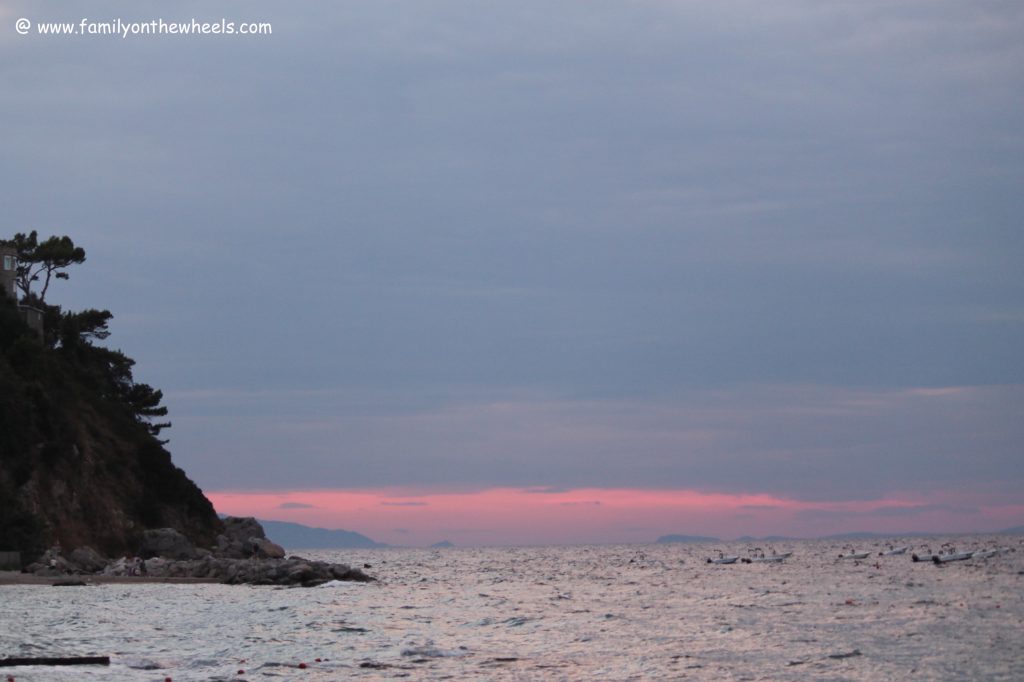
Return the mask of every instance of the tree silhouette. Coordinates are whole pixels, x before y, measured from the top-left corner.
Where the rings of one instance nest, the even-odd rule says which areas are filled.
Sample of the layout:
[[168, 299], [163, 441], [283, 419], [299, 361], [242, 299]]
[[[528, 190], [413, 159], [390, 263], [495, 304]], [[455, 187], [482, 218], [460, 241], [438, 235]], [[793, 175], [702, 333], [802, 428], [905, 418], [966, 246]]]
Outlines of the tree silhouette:
[[69, 236], [52, 236], [39, 243], [37, 231], [33, 231], [27, 235], [20, 233], [16, 234], [11, 242], [18, 251], [18, 262], [16, 285], [21, 291], [24, 299], [33, 300], [31, 288], [33, 283], [42, 280], [42, 287], [38, 295], [38, 303], [43, 304], [52, 279], [69, 279], [69, 275], [65, 271], [70, 265], [83, 263], [86, 258], [84, 249], [75, 245]]

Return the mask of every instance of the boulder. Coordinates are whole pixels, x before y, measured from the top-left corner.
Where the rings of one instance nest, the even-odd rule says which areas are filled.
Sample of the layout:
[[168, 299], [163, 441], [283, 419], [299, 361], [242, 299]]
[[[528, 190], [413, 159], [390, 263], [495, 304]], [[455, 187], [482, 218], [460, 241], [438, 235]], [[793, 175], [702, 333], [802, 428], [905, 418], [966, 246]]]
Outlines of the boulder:
[[145, 559], [157, 557], [180, 560], [192, 559], [199, 556], [197, 550], [187, 538], [175, 529], [168, 528], [144, 530], [142, 543], [139, 550], [139, 555]]
[[254, 517], [227, 517], [223, 520], [225, 532], [217, 538], [217, 545], [215, 549], [215, 554], [220, 557], [240, 559], [256, 557], [265, 558], [277, 558], [284, 556], [283, 551], [277, 556], [278, 545], [269, 541], [261, 524]]
[[79, 569], [82, 573], [97, 573], [103, 570], [106, 566], [108, 562], [106, 558], [101, 555], [95, 550], [87, 546], [83, 546], [75, 549], [69, 556], [69, 561]]
[[255, 553], [258, 558], [280, 559], [285, 557], [285, 552], [284, 548], [266, 538], [253, 538], [253, 544], [255, 547]]

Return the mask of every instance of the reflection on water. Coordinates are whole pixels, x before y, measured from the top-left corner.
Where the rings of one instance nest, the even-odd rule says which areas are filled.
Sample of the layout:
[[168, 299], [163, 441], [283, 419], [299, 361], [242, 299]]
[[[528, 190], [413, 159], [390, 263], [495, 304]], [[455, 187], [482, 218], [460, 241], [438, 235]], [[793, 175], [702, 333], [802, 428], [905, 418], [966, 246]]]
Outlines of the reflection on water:
[[[1024, 547], [1020, 538], [956, 538], [961, 547], [1007, 545], [1019, 551], [941, 566], [912, 562], [909, 555], [879, 557], [888, 543], [872, 542], [850, 547], [831, 542], [792, 542], [776, 548], [795, 552], [783, 562], [719, 565], [705, 563], [719, 551], [747, 557], [751, 548], [736, 544], [408, 550], [398, 549], [302, 553], [355, 565], [370, 564], [379, 584], [344, 583], [315, 589], [232, 587], [213, 585], [105, 585], [80, 588], [0, 587], [0, 656], [111, 655], [111, 668], [15, 668], [5, 671], [20, 680], [122, 679], [126, 680], [303, 679], [608, 679], [896, 679], [917, 676], [929, 679], [1024, 679]], [[864, 562], [837, 559], [853, 550], [871, 551]]]

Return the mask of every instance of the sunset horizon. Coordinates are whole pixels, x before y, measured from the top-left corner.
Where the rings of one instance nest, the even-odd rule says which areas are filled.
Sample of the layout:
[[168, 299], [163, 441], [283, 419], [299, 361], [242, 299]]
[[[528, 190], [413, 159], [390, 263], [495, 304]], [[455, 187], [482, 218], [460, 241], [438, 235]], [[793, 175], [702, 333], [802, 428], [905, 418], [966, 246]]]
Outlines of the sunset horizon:
[[769, 495], [714, 493], [689, 490], [557, 489], [539, 487], [451, 491], [402, 488], [352, 490], [206, 491], [220, 513], [295, 523], [310, 527], [353, 531], [385, 544], [399, 546], [425, 546], [447, 540], [459, 546], [516, 546], [574, 544], [644, 544], [666, 535], [712, 536], [727, 541], [743, 537], [780, 536], [793, 539], [812, 539], [854, 533], [869, 533], [894, 536], [994, 533], [1020, 525], [1024, 507], [1011, 503], [967, 506], [964, 494], [954, 492], [835, 502], [778, 498]]
[[944, 0], [559, 0], [356, 0], [296, 3], [212, 0], [0, 0], [0, 198], [6, 224], [0, 235], [0, 663], [21, 681], [54, 664], [61, 679], [487, 680], [1024, 680], [1024, 2]]

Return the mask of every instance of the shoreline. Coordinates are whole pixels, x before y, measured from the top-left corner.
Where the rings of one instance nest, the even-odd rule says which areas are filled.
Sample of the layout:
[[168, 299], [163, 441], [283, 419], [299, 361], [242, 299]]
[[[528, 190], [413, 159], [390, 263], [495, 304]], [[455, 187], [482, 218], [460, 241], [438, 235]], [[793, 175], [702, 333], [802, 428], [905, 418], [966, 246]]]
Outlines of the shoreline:
[[223, 582], [214, 578], [186, 577], [136, 576], [118, 576], [94, 574], [78, 575], [43, 576], [15, 571], [0, 571], [0, 586], [27, 585], [53, 586], [57, 583], [62, 583], [70, 581], [82, 581], [86, 586], [98, 584], [145, 584], [149, 583], [170, 584], [219, 584]]

